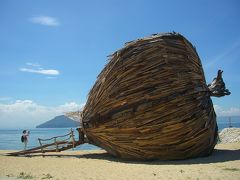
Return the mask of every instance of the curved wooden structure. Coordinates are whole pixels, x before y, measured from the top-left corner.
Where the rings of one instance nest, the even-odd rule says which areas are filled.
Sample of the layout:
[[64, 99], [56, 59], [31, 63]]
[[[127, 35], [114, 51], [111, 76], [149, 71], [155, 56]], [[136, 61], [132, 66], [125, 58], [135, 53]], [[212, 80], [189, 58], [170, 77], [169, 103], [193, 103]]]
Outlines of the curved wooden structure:
[[11, 156], [15, 156], [28, 155], [38, 153], [43, 153], [41, 154], [52, 152], [59, 152], [67, 150], [72, 149], [82, 144], [85, 144], [83, 143], [88, 141], [86, 140], [84, 140], [84, 136], [80, 128], [77, 128], [77, 130], [79, 134], [79, 139], [76, 141], [74, 137], [74, 133], [72, 129], [71, 129], [70, 133], [61, 136], [57, 136], [47, 139], [42, 139], [38, 138], [38, 139], [40, 146], [25, 150], [8, 153], [5, 155]]
[[212, 94], [206, 83], [203, 70], [200, 59], [195, 49], [189, 41], [181, 35], [176, 33], [166, 33], [164, 34], [158, 34], [148, 37], [127, 43], [124, 48], [117, 51], [111, 56], [109, 62], [99, 75], [95, 84], [91, 90], [86, 104], [82, 114], [82, 123], [84, 132], [90, 143], [94, 144], [101, 147], [110, 153], [121, 158], [146, 160], [153, 159], [161, 159], [165, 160], [176, 159], [184, 159], [193, 157], [209, 155], [212, 151], [217, 141], [217, 136], [218, 128], [216, 122], [216, 117], [210, 95]]

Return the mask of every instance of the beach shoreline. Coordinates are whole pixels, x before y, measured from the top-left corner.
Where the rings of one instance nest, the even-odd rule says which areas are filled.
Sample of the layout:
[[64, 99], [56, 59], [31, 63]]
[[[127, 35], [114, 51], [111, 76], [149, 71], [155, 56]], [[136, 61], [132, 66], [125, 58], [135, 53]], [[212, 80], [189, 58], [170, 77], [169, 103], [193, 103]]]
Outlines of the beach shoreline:
[[218, 144], [211, 156], [185, 160], [171, 161], [162, 161], [158, 160], [154, 161], [127, 161], [116, 158], [110, 155], [103, 150], [89, 150], [67, 151], [56, 153], [47, 153], [44, 157], [40, 154], [37, 155], [16, 157], [1, 155], [5, 153], [12, 152], [12, 150], [0, 150], [0, 179], [12, 179], [28, 177], [31, 179], [69, 179], [73, 180], [78, 179], [239, 179], [240, 173], [240, 143], [230, 143], [228, 144]]

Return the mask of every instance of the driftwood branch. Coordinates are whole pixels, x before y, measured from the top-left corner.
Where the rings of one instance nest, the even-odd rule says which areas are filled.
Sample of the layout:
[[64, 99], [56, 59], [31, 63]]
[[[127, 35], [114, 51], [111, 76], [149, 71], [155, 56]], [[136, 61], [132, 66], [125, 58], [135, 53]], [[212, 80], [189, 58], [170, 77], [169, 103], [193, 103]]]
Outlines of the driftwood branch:
[[231, 94], [227, 88], [226, 90], [225, 84], [223, 80], [222, 75], [223, 71], [222, 70], [218, 70], [218, 72], [217, 77], [213, 79], [212, 83], [208, 85], [208, 87], [211, 93], [211, 96], [220, 97], [227, 95], [230, 95]]

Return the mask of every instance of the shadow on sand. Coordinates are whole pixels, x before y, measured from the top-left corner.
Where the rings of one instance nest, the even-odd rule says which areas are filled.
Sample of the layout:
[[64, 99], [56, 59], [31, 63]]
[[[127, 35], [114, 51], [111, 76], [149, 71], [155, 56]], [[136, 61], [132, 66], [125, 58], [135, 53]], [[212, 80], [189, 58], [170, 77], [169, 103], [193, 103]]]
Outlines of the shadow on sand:
[[[111, 155], [107, 153], [92, 153], [79, 155], [63, 154], [56, 155], [54, 154], [45, 154], [44, 157], [48, 157], [73, 158], [96, 159], [117, 162], [135, 164], [159, 165], [180, 165], [199, 164], [206, 164], [213, 163], [226, 162], [231, 161], [240, 160], [240, 150], [227, 150], [215, 149], [212, 154], [212, 155], [206, 157], [202, 157], [184, 160], [166, 161], [159, 160], [149, 161], [138, 161], [124, 160], [114, 157]], [[30, 157], [43, 156], [41, 155], [34, 155], [30, 156], [27, 157]]]

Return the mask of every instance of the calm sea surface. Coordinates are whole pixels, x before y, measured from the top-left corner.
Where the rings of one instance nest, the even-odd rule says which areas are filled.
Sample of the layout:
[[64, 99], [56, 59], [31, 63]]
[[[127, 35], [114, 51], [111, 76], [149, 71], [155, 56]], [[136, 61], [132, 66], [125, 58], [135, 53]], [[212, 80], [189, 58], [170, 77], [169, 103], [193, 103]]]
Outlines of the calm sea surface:
[[[21, 141], [22, 129], [0, 129], [0, 150], [19, 150], [23, 149], [23, 144]], [[69, 133], [71, 128], [36, 128], [34, 129], [29, 129], [30, 133], [28, 144], [27, 148], [32, 148], [38, 146], [39, 146], [39, 142], [37, 138], [46, 139], [57, 136], [64, 135]], [[88, 144], [84, 144], [82, 145], [77, 147], [73, 150], [78, 150], [83, 149], [81, 150], [99, 149], [98, 147]], [[73, 128], [75, 136], [75, 139], [78, 140], [78, 135], [77, 131]], [[60, 140], [64, 140], [64, 138], [60, 138]]]
[[[19, 150], [23, 149], [23, 144], [21, 143], [21, 139], [22, 129], [0, 129], [0, 150]], [[49, 138], [56, 136], [68, 134], [70, 132], [70, 128], [40, 128], [36, 129], [30, 129], [30, 134], [29, 138], [28, 147], [26, 148], [32, 148], [38, 146], [39, 146], [38, 138], [46, 139]], [[219, 131], [220, 131], [224, 128], [230, 127], [229, 126], [229, 120], [230, 119], [227, 118], [223, 119], [219, 119], [218, 122]], [[74, 150], [81, 150], [99, 149], [98, 147], [88, 144], [84, 144], [75, 148]], [[240, 129], [240, 119], [238, 118], [233, 119], [232, 117], [231, 122], [232, 127], [239, 127]], [[78, 134], [74, 127], [73, 129], [75, 133], [75, 137], [76, 141], [78, 138]]]

